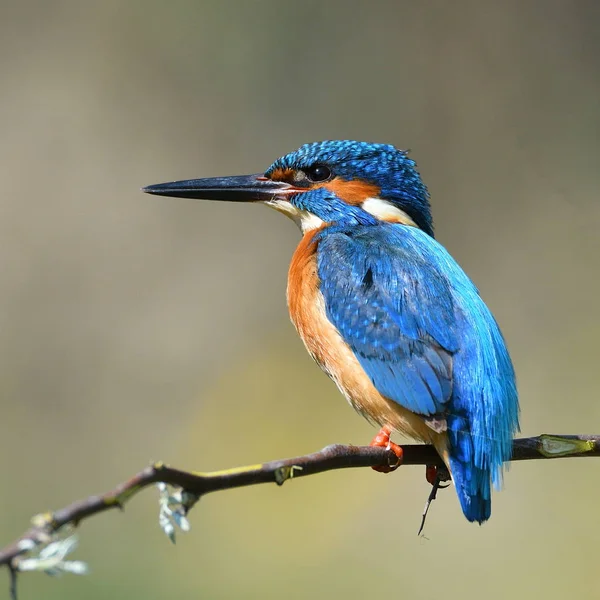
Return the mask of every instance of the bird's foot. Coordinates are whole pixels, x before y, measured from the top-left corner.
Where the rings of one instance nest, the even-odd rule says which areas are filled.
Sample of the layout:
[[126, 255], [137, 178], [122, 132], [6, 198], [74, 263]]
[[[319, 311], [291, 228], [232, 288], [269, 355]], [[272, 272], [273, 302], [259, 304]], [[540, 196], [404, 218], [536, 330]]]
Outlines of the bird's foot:
[[381, 447], [391, 451], [396, 455], [397, 459], [396, 464], [373, 466], [372, 469], [378, 472], [385, 473], [389, 473], [397, 469], [398, 466], [402, 463], [403, 457], [403, 448], [389, 439], [392, 432], [391, 426], [383, 426], [378, 433], [373, 439], [370, 444], [371, 447]]
[[442, 482], [450, 481], [451, 479], [450, 474], [445, 466], [427, 465], [426, 468], [426, 480], [433, 486], [437, 486], [442, 489], [448, 486], [444, 486], [438, 485]]

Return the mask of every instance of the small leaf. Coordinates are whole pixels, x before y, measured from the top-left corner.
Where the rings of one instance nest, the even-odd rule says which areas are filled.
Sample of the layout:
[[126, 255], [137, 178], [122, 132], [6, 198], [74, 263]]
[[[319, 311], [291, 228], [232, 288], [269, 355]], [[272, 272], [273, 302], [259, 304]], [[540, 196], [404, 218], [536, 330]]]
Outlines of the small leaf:
[[89, 572], [88, 565], [82, 561], [74, 561], [64, 560], [67, 555], [77, 548], [78, 542], [76, 535], [72, 535], [66, 538], [53, 541], [40, 549], [38, 554], [27, 558], [23, 558], [18, 561], [16, 567], [20, 571], [41, 571], [52, 576], [59, 576], [65, 573], [70, 573], [82, 575]]
[[197, 501], [198, 497], [181, 489], [177, 489], [172, 493], [169, 492], [169, 487], [164, 483], [160, 482], [156, 484], [159, 491], [159, 525], [168, 538], [175, 544], [176, 540], [176, 525], [182, 532], [187, 532], [192, 528], [186, 516], [188, 509]]

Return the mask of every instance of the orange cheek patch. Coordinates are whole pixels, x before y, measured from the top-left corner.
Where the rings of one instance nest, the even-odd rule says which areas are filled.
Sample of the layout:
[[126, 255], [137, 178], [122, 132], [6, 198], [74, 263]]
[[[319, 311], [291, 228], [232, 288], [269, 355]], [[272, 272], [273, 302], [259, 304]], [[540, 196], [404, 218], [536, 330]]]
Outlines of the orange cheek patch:
[[339, 198], [351, 205], [360, 205], [368, 198], [378, 198], [381, 189], [376, 185], [360, 180], [354, 180], [348, 181], [340, 178], [336, 178], [322, 186], [330, 190]]

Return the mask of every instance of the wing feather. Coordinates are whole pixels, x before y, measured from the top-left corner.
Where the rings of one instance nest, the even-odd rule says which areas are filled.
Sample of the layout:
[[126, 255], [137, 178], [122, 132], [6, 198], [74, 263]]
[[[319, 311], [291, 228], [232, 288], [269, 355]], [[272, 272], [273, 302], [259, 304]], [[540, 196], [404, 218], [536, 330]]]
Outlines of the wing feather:
[[399, 226], [386, 225], [345, 231], [330, 232], [319, 241], [318, 269], [328, 317], [336, 327], [380, 393], [411, 411], [426, 416], [443, 415], [452, 393], [452, 356], [459, 346], [456, 331], [457, 316], [452, 294], [447, 281], [427, 258], [406, 244]]

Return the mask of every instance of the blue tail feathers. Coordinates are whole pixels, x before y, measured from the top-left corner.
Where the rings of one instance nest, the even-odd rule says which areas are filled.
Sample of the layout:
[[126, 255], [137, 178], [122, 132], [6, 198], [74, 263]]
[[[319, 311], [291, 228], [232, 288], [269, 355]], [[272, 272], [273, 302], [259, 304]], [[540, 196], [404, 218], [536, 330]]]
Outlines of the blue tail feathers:
[[497, 489], [501, 487], [504, 463], [511, 458], [513, 436], [519, 428], [518, 418], [519, 410], [514, 371], [501, 334], [489, 312], [485, 311], [476, 323], [478, 344], [467, 344], [461, 352], [454, 355], [454, 385], [451, 412], [447, 417], [448, 448], [451, 473], [464, 515], [469, 521], [481, 523], [490, 518], [492, 486]]
[[490, 484], [491, 474], [488, 470], [484, 470], [458, 460], [450, 458], [450, 464], [457, 493], [464, 515], [471, 522], [477, 522], [480, 524], [489, 519], [491, 514], [491, 488]]
[[490, 518], [491, 512], [491, 482], [501, 465], [490, 465], [489, 457], [483, 456], [476, 457], [476, 451], [468, 421], [463, 417], [454, 416], [448, 419], [448, 428], [449, 450], [451, 474], [455, 485], [457, 494], [465, 517], [471, 522], [482, 523]]

